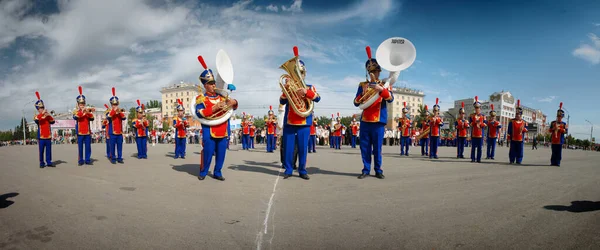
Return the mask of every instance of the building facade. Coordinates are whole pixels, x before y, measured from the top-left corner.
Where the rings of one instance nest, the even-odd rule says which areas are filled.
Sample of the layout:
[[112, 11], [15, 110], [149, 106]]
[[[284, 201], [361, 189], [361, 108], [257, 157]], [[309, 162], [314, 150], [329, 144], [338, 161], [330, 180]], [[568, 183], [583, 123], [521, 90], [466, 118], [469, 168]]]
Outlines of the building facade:
[[402, 116], [402, 110], [404, 101], [405, 102], [410, 115], [411, 119], [418, 115], [419, 105], [423, 105], [425, 96], [424, 92], [419, 90], [402, 87], [403, 88], [393, 88], [394, 101], [389, 105], [387, 110], [388, 114], [388, 119], [386, 127], [390, 129], [397, 129], [397, 124], [396, 119]]
[[185, 113], [184, 115], [189, 122], [191, 127], [200, 127], [200, 123], [192, 117], [192, 110], [190, 110], [190, 103], [195, 101], [196, 97], [202, 92], [199, 85], [190, 83], [186, 83], [182, 81], [182, 82], [175, 84], [170, 85], [161, 89], [161, 103], [162, 107], [161, 116], [161, 120], [169, 122], [178, 114], [175, 109], [177, 106], [177, 99], [181, 100], [185, 109]]

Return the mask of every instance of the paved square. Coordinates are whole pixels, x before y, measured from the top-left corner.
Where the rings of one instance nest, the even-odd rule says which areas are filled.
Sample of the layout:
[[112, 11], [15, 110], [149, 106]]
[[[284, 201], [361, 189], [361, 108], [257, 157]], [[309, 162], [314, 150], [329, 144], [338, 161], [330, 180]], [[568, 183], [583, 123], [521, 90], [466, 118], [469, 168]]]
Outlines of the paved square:
[[[92, 157], [96, 159], [93, 166], [77, 166], [77, 145], [53, 145], [53, 160], [60, 163], [54, 168], [38, 168], [37, 146], [0, 147], [0, 196], [0, 249], [309, 249], [531, 249], [600, 249], [600, 153], [565, 149], [561, 168], [549, 166], [550, 150], [544, 147], [536, 151], [525, 149], [524, 165], [508, 165], [507, 148], [498, 147], [496, 160], [475, 164], [466, 159], [455, 159], [455, 148], [440, 147], [439, 160], [424, 159], [413, 147], [408, 158], [399, 156], [399, 147], [384, 146], [384, 181], [371, 177], [362, 180], [356, 179], [362, 167], [359, 149], [332, 150], [328, 147], [319, 147], [316, 154], [309, 154], [308, 169], [311, 179], [307, 181], [296, 176], [284, 181], [279, 161], [279, 153], [266, 153], [262, 144], [252, 151], [241, 151], [238, 144], [227, 153], [223, 182], [210, 178], [200, 181], [196, 178], [199, 170], [198, 146], [187, 144], [187, 159], [172, 159], [174, 145], [149, 146], [148, 160], [135, 159], [135, 144], [124, 145], [125, 164], [112, 165], [102, 155], [105, 150], [104, 144], [93, 144]], [[470, 147], [465, 155], [469, 157]]]

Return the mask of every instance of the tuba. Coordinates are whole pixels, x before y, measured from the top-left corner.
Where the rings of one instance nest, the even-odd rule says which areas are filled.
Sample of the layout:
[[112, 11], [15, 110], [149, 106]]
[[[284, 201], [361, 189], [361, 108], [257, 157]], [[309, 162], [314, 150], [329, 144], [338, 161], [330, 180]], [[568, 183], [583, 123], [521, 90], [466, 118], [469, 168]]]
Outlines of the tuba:
[[279, 67], [284, 70], [289, 74], [283, 74], [279, 80], [279, 84], [284, 94], [288, 100], [288, 103], [295, 112], [302, 117], [308, 117], [312, 112], [314, 107], [314, 103], [312, 100], [308, 100], [302, 97], [298, 96], [297, 91], [300, 89], [306, 89], [307, 87], [301, 74], [299, 65], [298, 48], [294, 45], [294, 51], [295, 57], [290, 59]]
[[[216, 84], [216, 88], [215, 92], [220, 95], [224, 97], [226, 101], [229, 100], [229, 96], [225, 87], [225, 83], [231, 84], [233, 81], [233, 69], [231, 61], [228, 55], [223, 49], [218, 51], [216, 58], [216, 62], [217, 76], [215, 80]], [[220, 110], [215, 111], [210, 117], [201, 117], [197, 115], [196, 108], [196, 102], [192, 101], [190, 104], [190, 111], [193, 111], [195, 119], [199, 121], [202, 125], [212, 126], [224, 123], [226, 121], [232, 116], [233, 112], [232, 106], [226, 105]], [[198, 58], [203, 66], [205, 65], [203, 59], [199, 56]]]
[[[416, 48], [409, 40], [401, 37], [393, 37], [387, 39], [380, 44], [377, 49], [376, 54], [377, 63], [378, 63], [380, 67], [390, 72], [389, 77], [381, 80], [375, 79], [374, 75], [370, 74], [371, 82], [375, 82], [383, 85], [384, 88], [390, 88], [396, 80], [400, 71], [405, 70], [413, 64], [416, 58]], [[359, 101], [360, 103], [359, 108], [364, 110], [373, 104], [379, 97], [379, 96], [376, 90], [368, 87]], [[367, 47], [367, 53], [370, 60], [371, 56], [371, 52], [370, 47]]]

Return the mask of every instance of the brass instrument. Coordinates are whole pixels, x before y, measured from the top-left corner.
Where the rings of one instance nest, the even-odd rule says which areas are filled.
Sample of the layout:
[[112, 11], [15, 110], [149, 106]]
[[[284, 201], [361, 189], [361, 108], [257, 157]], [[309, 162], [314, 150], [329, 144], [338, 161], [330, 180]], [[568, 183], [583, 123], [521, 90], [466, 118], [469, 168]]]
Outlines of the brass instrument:
[[96, 111], [97, 110], [93, 107], [87, 107], [86, 110], [88, 113], [91, 113]]
[[307, 86], [300, 72], [299, 64], [299, 60], [298, 56], [293, 57], [279, 67], [284, 70], [289, 74], [282, 74], [279, 80], [279, 84], [281, 88], [289, 103], [288, 103], [297, 114], [302, 117], [308, 117], [312, 113], [314, 106], [313, 101], [307, 99], [303, 96], [299, 96], [297, 92], [301, 89], [307, 89]]
[[431, 127], [429, 127], [420, 134], [418, 134], [420, 135], [414, 138], [417, 140], [419, 140], [423, 138], [424, 136], [429, 134]]
[[[223, 97], [224, 105], [217, 103], [217, 105], [220, 105], [217, 110], [207, 117], [198, 116], [196, 109], [197, 102], [190, 102], [190, 111], [194, 113], [194, 118], [204, 125], [211, 126], [221, 124], [229, 119], [233, 114], [233, 105], [229, 105], [230, 98], [225, 87], [225, 83], [231, 84], [233, 81], [233, 69], [231, 61], [227, 53], [222, 49], [217, 52], [216, 59], [217, 76], [215, 80], [215, 92]], [[207, 69], [206, 65], [202, 56], [198, 56], [198, 59], [205, 69]], [[202, 98], [203, 98], [202, 91], [200, 91]]]
[[[366, 102], [374, 97], [380, 93], [374, 88], [369, 86], [371, 84], [368, 82], [364, 82], [363, 88], [363, 92], [361, 98], [357, 101], [362, 104]], [[384, 86], [383, 82], [376, 78], [373, 73], [370, 73], [370, 78], [371, 82], [374, 82], [382, 87], [384, 87]]]

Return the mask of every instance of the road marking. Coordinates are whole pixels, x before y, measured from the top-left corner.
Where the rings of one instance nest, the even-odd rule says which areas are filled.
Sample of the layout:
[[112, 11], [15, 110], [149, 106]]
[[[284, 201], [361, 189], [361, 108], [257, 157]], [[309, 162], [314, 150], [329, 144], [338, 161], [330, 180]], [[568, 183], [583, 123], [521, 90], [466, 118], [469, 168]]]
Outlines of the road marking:
[[[278, 174], [277, 179], [275, 180], [272, 193], [270, 197], [265, 215], [265, 218], [263, 224], [263, 229], [260, 230], [257, 236], [257, 250], [260, 250], [262, 246], [263, 236], [268, 234], [268, 223], [269, 217], [273, 203], [273, 199], [275, 195], [276, 189], [276, 187], [280, 178], [279, 177], [283, 169], [281, 168], [280, 167]], [[272, 243], [272, 238], [271, 241]]]

